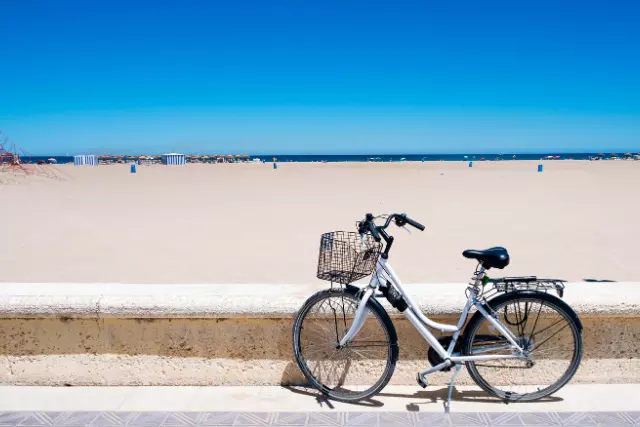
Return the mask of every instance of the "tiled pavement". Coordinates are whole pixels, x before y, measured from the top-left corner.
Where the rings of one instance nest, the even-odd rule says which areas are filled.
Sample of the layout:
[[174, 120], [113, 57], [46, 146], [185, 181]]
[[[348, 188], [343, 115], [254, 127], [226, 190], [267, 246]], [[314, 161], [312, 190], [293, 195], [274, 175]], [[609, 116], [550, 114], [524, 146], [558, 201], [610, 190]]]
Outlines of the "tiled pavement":
[[94, 426], [101, 427], [137, 426], [142, 427], [165, 426], [169, 427], [196, 426], [358, 426], [364, 427], [409, 426], [597, 426], [640, 426], [640, 412], [531, 412], [527, 413], [481, 412], [452, 413], [448, 416], [443, 413], [429, 412], [0, 412], [0, 427], [28, 426], [37, 427], [45, 426], [66, 427]]

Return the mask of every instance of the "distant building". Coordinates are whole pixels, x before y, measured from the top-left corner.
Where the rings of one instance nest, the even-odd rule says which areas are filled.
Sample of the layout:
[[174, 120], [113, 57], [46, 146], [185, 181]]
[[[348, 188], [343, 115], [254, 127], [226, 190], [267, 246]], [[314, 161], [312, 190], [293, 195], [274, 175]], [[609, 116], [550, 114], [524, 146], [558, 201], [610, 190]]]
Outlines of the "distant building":
[[186, 155], [184, 154], [173, 153], [169, 153], [167, 154], [163, 154], [162, 157], [162, 163], [166, 165], [182, 165], [186, 164]]
[[75, 155], [74, 158], [74, 164], [75, 166], [86, 165], [97, 166], [98, 164], [98, 160], [96, 155]]

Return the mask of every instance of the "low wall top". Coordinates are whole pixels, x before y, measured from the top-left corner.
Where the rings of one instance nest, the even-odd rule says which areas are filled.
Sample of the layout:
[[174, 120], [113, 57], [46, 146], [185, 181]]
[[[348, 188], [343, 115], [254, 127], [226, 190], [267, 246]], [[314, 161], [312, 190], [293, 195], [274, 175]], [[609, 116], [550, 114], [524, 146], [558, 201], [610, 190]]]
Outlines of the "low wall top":
[[[328, 288], [328, 284], [320, 283], [298, 285], [286, 284], [135, 284], [28, 283], [0, 283], [0, 318], [72, 317], [77, 318], [96, 318], [103, 317], [126, 318], [169, 318], [292, 317], [308, 297], [315, 292]], [[607, 316], [640, 316], [640, 283], [621, 282], [603, 283], [578, 282], [567, 284], [564, 298], [580, 315]], [[464, 291], [467, 285], [459, 283], [444, 284], [409, 284], [404, 285], [428, 316], [459, 315], [465, 301]], [[400, 314], [382, 299], [391, 314]]]

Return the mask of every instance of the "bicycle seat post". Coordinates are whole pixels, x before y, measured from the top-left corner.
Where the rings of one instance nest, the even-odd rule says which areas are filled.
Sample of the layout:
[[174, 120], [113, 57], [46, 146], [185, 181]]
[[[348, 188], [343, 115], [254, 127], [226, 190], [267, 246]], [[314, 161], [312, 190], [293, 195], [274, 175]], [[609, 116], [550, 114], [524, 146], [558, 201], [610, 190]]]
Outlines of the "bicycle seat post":
[[477, 267], [475, 272], [471, 279], [471, 281], [469, 285], [475, 288], [479, 288], [481, 286], [486, 275], [484, 266], [482, 264], [478, 264], [479, 267]]

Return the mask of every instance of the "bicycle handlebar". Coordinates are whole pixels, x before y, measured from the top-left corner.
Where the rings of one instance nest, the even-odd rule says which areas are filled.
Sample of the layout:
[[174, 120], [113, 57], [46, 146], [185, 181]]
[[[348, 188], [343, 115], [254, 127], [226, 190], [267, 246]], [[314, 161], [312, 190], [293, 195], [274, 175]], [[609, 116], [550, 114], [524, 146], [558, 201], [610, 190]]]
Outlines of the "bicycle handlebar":
[[[393, 214], [388, 216], [384, 225], [380, 226], [375, 226], [374, 217], [371, 213], [367, 213], [365, 219], [358, 223], [358, 230], [361, 235], [369, 231], [373, 237], [377, 242], [381, 242], [380, 232], [385, 230], [390, 224], [392, 220], [395, 220], [397, 226], [402, 227], [408, 224], [421, 231], [425, 231], [425, 226], [414, 220], [408, 217], [405, 213], [401, 214]], [[382, 236], [386, 236], [385, 232]]]

